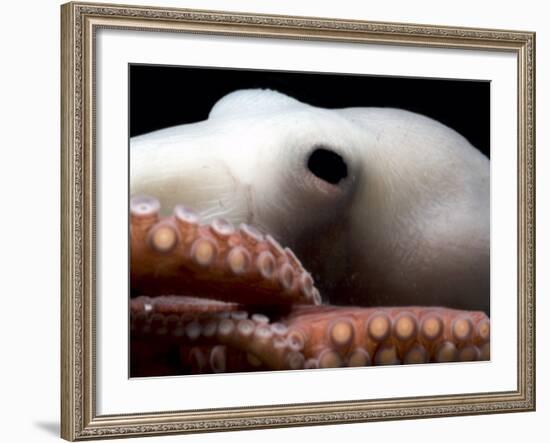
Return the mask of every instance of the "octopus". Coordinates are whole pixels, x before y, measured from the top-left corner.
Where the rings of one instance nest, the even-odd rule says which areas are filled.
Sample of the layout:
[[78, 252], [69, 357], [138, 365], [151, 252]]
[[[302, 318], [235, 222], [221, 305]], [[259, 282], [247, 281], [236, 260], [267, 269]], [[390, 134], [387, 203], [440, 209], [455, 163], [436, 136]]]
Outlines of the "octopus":
[[[424, 117], [404, 111], [362, 108], [326, 110], [306, 105], [277, 92], [252, 90], [236, 92], [221, 99], [205, 122], [158, 131], [132, 139], [130, 222], [130, 373], [132, 377], [432, 363], [477, 361], [490, 359], [490, 323], [488, 308], [488, 160], [451, 129]], [[271, 132], [272, 139], [258, 147], [259, 135]], [[225, 150], [204, 148], [225, 143]], [[418, 139], [428, 148], [418, 153]], [[397, 151], [397, 141], [411, 148]], [[243, 158], [254, 161], [244, 169]], [[236, 140], [227, 134], [241, 134]]]

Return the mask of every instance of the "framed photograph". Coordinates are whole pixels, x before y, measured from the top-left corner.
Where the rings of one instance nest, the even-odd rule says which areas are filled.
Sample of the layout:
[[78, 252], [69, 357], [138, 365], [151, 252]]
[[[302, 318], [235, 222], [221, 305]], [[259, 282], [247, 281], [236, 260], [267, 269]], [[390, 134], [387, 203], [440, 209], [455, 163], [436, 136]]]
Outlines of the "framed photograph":
[[535, 34], [527, 32], [82, 3], [62, 5], [62, 437], [68, 440], [326, 424], [535, 410], [535, 404], [535, 206]]

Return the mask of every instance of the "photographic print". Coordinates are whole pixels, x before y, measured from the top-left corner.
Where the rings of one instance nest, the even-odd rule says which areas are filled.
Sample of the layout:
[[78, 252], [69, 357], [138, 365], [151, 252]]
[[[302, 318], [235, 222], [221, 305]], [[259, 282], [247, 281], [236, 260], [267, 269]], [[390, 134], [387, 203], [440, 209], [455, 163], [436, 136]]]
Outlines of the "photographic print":
[[130, 377], [136, 377], [390, 365], [481, 361], [490, 360], [490, 81], [214, 68], [129, 64], [129, 149]]
[[534, 32], [354, 20], [73, 2], [61, 7], [61, 191], [61, 436], [69, 440], [257, 429], [528, 411], [535, 409], [535, 37]]

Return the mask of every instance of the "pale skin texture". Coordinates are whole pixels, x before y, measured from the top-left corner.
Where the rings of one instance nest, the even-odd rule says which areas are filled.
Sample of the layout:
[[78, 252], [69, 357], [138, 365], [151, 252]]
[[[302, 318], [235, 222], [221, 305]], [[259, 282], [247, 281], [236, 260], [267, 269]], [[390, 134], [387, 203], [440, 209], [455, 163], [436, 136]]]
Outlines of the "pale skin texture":
[[[489, 160], [453, 130], [429, 118], [397, 109], [365, 108], [330, 110], [313, 107], [273, 91], [245, 90], [230, 94], [217, 103], [206, 121], [154, 132], [131, 139], [131, 195], [144, 194], [155, 196], [165, 210], [181, 203], [197, 209], [205, 221], [222, 216], [234, 223], [247, 222], [259, 227], [293, 249], [313, 276], [324, 299], [332, 304], [348, 304], [368, 306], [433, 305], [489, 312]], [[312, 152], [321, 147], [339, 155], [347, 167], [346, 177], [334, 185], [320, 178], [308, 170], [308, 160]]]

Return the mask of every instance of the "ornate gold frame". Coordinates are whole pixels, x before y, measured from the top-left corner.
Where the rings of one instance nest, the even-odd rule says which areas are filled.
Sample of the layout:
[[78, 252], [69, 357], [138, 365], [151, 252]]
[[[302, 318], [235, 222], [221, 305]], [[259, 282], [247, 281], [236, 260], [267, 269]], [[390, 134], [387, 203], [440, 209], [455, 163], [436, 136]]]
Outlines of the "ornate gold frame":
[[[107, 437], [134, 436], [358, 422], [404, 418], [451, 416], [535, 410], [535, 34], [531, 32], [493, 30], [311, 18], [98, 4], [70, 3], [62, 6], [62, 117], [62, 217], [61, 386], [61, 436], [70, 441]], [[94, 34], [97, 28], [147, 30], [320, 40], [505, 51], [517, 53], [518, 65], [518, 372], [517, 390], [508, 392], [378, 400], [238, 408], [108, 416], [97, 416], [95, 409], [95, 271], [94, 70]]]

